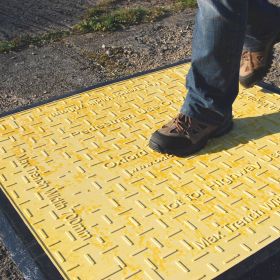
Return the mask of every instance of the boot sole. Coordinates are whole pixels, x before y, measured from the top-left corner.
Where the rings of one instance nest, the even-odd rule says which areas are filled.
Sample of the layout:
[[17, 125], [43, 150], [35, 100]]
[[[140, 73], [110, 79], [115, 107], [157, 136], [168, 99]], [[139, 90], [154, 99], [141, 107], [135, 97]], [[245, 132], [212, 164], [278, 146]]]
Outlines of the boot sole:
[[149, 147], [155, 151], [164, 154], [171, 154], [180, 157], [185, 157], [193, 154], [205, 147], [209, 139], [213, 138], [217, 138], [222, 136], [226, 134], [232, 130], [233, 126], [233, 122], [231, 120], [227, 125], [213, 132], [208, 138], [204, 139], [196, 144], [193, 148], [192, 150], [185, 151], [182, 149], [167, 149], [163, 147], [151, 140], [149, 142]]
[[246, 88], [250, 88], [257, 84], [259, 82], [266, 76], [270, 69], [272, 65], [273, 61], [273, 54], [274, 54], [273, 50], [271, 50], [269, 56], [268, 61], [266, 66], [258, 71], [245, 77], [239, 77], [239, 81], [242, 86]]
[[274, 52], [273, 48], [276, 43], [280, 42], [280, 32], [279, 35], [272, 41], [270, 46], [269, 47], [269, 52], [267, 60], [266, 66], [258, 71], [249, 75], [245, 77], [243, 77], [239, 76], [239, 81], [243, 87], [248, 88], [252, 87], [259, 82], [266, 76], [270, 69], [272, 65], [273, 61], [273, 56]]

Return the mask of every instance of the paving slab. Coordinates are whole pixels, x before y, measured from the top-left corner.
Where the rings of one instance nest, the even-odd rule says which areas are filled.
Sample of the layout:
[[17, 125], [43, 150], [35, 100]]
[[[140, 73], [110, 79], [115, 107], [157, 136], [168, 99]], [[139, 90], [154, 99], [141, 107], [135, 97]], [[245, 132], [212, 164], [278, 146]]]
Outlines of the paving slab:
[[[176, 115], [185, 97], [185, 76], [190, 66], [187, 62], [174, 66], [124, 79], [108, 84], [99, 85], [57, 100], [0, 116], [0, 185], [3, 198], [14, 210], [14, 219], [19, 219], [44, 253], [46, 258], [64, 279], [197, 279], [212, 279], [216, 277], [228, 277], [234, 271], [234, 277], [247, 270], [243, 263], [257, 255], [257, 260], [262, 261], [262, 251], [268, 259], [267, 247], [273, 255], [277, 250], [280, 234], [280, 179], [279, 175], [280, 157], [280, 95], [259, 86], [249, 89], [241, 88], [239, 96], [234, 105], [234, 130], [222, 138], [211, 140], [206, 148], [194, 156], [182, 158], [159, 154], [149, 149], [148, 142], [151, 133]], [[43, 257], [36, 260], [43, 271], [44, 264]], [[254, 258], [254, 266], [259, 263]]]

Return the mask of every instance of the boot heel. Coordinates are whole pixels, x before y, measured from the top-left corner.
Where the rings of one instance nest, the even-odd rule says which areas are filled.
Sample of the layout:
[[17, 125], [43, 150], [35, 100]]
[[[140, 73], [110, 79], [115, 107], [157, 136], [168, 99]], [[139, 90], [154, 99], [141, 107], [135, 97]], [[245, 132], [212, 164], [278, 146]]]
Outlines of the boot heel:
[[221, 128], [213, 133], [212, 138], [216, 138], [224, 135], [230, 131], [232, 130], [233, 126], [233, 121], [230, 121], [226, 126]]

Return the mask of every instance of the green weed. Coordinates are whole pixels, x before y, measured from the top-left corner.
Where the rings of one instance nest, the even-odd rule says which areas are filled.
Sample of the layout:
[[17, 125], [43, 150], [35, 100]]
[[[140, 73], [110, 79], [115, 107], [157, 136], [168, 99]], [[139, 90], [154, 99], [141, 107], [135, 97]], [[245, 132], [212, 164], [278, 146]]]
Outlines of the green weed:
[[185, 8], [193, 8], [197, 7], [197, 1], [195, 0], [177, 0], [177, 4], [182, 8], [184, 9]]
[[36, 36], [25, 35], [25, 36], [18, 37], [10, 41], [0, 41], [0, 53], [6, 53], [12, 51], [17, 51], [26, 48], [31, 45], [37, 46], [39, 47], [47, 43], [57, 41], [71, 34], [70, 33], [69, 31], [54, 31], [56, 32], [51, 32]]
[[142, 8], [121, 8], [114, 10], [109, 10], [102, 7], [95, 7], [87, 12], [86, 18], [76, 25], [74, 26], [74, 30], [84, 33], [94, 31], [114, 31], [123, 29], [126, 27], [146, 22], [153, 22], [158, 20], [163, 17], [167, 14], [167, 10], [159, 7], [150, 9]]

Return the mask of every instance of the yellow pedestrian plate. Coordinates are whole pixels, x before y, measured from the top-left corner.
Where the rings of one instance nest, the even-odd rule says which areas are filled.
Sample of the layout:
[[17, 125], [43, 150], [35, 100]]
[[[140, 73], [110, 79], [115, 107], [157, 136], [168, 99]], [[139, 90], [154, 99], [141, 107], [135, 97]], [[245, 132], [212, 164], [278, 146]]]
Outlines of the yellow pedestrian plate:
[[185, 93], [185, 77], [190, 64], [182, 64], [104, 86], [0, 118], [0, 187], [50, 259], [65, 279], [113, 280], [118, 279], [195, 279], [212, 279], [238, 264], [280, 237], [280, 95], [269, 94], [259, 87], [246, 90], [242, 88], [234, 107], [234, 130], [224, 137], [211, 140], [206, 148], [194, 156], [186, 158], [179, 158], [156, 153], [147, 146], [151, 133], [176, 115], [184, 99]]

